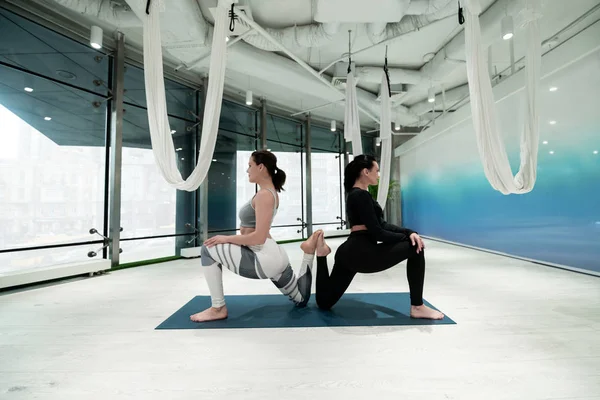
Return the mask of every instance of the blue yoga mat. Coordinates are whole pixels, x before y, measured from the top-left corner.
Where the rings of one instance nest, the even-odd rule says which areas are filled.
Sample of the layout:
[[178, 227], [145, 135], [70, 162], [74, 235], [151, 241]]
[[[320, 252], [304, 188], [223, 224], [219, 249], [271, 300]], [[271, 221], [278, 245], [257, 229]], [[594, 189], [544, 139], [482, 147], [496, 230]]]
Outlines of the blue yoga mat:
[[[286, 297], [280, 294], [266, 295], [233, 295], [225, 296], [229, 315], [226, 320], [197, 323], [190, 321], [189, 316], [211, 306], [210, 296], [196, 296], [159, 325], [156, 329], [201, 329], [270, 328], [328, 327], [371, 326], [431, 325], [448, 324], [456, 324], [447, 316], [442, 320], [411, 319], [409, 315], [410, 305], [409, 293], [346, 293], [334, 307], [328, 311], [317, 309], [313, 294], [307, 308], [298, 308]], [[424, 301], [430, 307], [437, 309], [428, 302]]]

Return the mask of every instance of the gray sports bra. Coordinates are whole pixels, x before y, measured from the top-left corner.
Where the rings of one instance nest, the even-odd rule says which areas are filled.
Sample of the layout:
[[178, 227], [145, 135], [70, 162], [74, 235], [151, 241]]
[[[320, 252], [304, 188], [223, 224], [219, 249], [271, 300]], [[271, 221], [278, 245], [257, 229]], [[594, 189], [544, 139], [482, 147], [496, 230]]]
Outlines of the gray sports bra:
[[[239, 212], [240, 226], [245, 227], [256, 228], [256, 215], [255, 210], [252, 205], [252, 201], [255, 196], [253, 196], [247, 203], [242, 206]], [[273, 194], [275, 201], [273, 213], [272, 217], [271, 222], [272, 223], [278, 209], [277, 204], [277, 197], [274, 191], [270, 189], [267, 189]]]

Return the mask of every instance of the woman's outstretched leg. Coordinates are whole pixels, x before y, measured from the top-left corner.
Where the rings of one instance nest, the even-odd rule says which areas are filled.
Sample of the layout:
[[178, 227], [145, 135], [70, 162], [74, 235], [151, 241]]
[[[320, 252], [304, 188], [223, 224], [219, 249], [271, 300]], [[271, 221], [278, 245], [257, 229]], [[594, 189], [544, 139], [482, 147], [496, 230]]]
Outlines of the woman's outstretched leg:
[[316, 251], [317, 257], [316, 301], [319, 308], [326, 310], [330, 309], [337, 303], [349, 286], [356, 273], [342, 267], [338, 261], [334, 265], [330, 276], [327, 263], [327, 257], [331, 252], [331, 250], [324, 240], [324, 235], [321, 231], [318, 238]]

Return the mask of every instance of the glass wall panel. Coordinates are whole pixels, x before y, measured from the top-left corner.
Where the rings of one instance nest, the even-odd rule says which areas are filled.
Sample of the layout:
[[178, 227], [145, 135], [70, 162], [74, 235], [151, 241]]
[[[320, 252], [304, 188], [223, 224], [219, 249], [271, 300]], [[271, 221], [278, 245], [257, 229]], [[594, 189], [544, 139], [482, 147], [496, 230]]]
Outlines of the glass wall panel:
[[[194, 114], [199, 115], [197, 108], [197, 90], [180, 84], [165, 78], [165, 91], [168, 114], [172, 116], [195, 121]], [[124, 90], [124, 102], [139, 106], [143, 108], [147, 108], [144, 77], [144, 73], [143, 69], [130, 65], [125, 65]]]
[[224, 100], [222, 105], [219, 126], [219, 130], [241, 134], [253, 137], [256, 137], [258, 130], [257, 122], [258, 124], [258, 110], [253, 109]]
[[155, 238], [140, 240], [122, 241], [120, 246], [123, 251], [120, 255], [120, 264], [134, 262], [142, 260], [151, 260], [159, 258], [170, 257], [176, 255], [176, 245], [178, 240], [182, 238], [186, 241], [192, 240], [193, 236], [188, 237], [177, 237]]
[[62, 247], [32, 250], [14, 252], [0, 253], [0, 280], [2, 275], [10, 275], [31, 272], [42, 269], [56, 267], [62, 264], [66, 264], [78, 262], [85, 262], [91, 260], [88, 256], [88, 252], [93, 251], [99, 254], [94, 260], [100, 260], [102, 252], [98, 251], [102, 246], [102, 244], [86, 244], [86, 245]]
[[[138, 238], [148, 242], [143, 244], [126, 241], [123, 247], [122, 260], [135, 261], [160, 257], [176, 255], [180, 248], [194, 246], [193, 242], [188, 245], [187, 241], [193, 238], [192, 229], [185, 227], [188, 223], [194, 225], [196, 218], [196, 192], [190, 192], [177, 190], [167, 183], [157, 165], [152, 149], [145, 98], [144, 79], [143, 70], [131, 65], [127, 65], [124, 84], [126, 90], [123, 121], [122, 188], [121, 215], [122, 237], [126, 239]], [[197, 114], [197, 91], [165, 79], [165, 87], [167, 91], [167, 108], [170, 126], [177, 158], [178, 167], [183, 179], [187, 178], [196, 165], [196, 139], [197, 131], [196, 120], [192, 113]], [[167, 240], [146, 239], [151, 236], [190, 234]], [[152, 247], [153, 251], [142, 251], [147, 247]]]
[[276, 142], [297, 146], [303, 146], [302, 135], [302, 123], [297, 121], [275, 116], [271, 114], [267, 114], [267, 139]]
[[[305, 217], [304, 206], [305, 202], [304, 179], [304, 154], [301, 147], [271, 141], [267, 139], [267, 147], [277, 156], [278, 162], [278, 167], [286, 173], [286, 182], [283, 188], [283, 191], [279, 193], [280, 205], [272, 227], [281, 227], [272, 231], [272, 236], [277, 240], [283, 240], [303, 238], [306, 232], [302, 228], [302, 221], [305, 221]], [[297, 232], [300, 228], [301, 232]]]
[[[6, 10], [0, 8], [0, 61], [77, 87], [103, 95], [107, 93], [109, 63], [109, 58], [105, 55], [90, 47], [74, 41]], [[27, 86], [35, 90], [34, 84], [40, 82], [27, 76], [22, 79]]]
[[[90, 241], [99, 238], [90, 236], [89, 229], [93, 227], [103, 231], [105, 175], [105, 111], [93, 105], [105, 101], [103, 97], [69, 87], [5, 66], [0, 66], [0, 249], [8, 249]], [[0, 264], [0, 272], [13, 267], [41, 267], [85, 258], [88, 251], [56, 250], [56, 257], [49, 256], [50, 252], [46, 252], [43, 258], [22, 253], [5, 253], [2, 257], [5, 261]], [[27, 86], [33, 91], [24, 91]]]
[[340, 172], [341, 163], [343, 159], [340, 155], [340, 141], [343, 140], [343, 133], [339, 132], [331, 132], [328, 128], [312, 125], [311, 130], [312, 172], [312, 193], [313, 199], [312, 204], [313, 222], [314, 230], [321, 229], [328, 231], [334, 231], [341, 227], [342, 206], [341, 197], [343, 193], [341, 192], [342, 184]]
[[250, 155], [256, 148], [256, 111], [224, 100], [220, 118], [220, 128], [214, 153], [213, 162], [210, 168], [208, 178], [208, 230], [213, 234], [235, 234], [239, 226], [238, 212], [242, 205], [255, 195], [255, 185], [248, 182], [246, 171]]

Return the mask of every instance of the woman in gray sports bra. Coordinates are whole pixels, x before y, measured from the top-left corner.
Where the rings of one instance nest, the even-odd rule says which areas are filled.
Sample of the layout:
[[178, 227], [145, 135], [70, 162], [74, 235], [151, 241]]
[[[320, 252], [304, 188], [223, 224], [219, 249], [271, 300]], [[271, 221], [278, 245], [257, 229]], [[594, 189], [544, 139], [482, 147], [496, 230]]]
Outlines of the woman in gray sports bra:
[[288, 296], [296, 306], [303, 307], [308, 303], [311, 294], [312, 276], [312, 269], [319, 230], [300, 246], [304, 253], [302, 264], [298, 276], [294, 273], [286, 253], [270, 236], [270, 227], [277, 212], [279, 199], [277, 193], [281, 191], [286, 179], [285, 173], [277, 167], [277, 158], [272, 152], [262, 150], [254, 152], [249, 161], [247, 173], [250, 182], [258, 185], [261, 190], [240, 209], [239, 216], [241, 223], [241, 234], [232, 236], [217, 235], [206, 240], [201, 250], [201, 261], [211, 297], [212, 307], [191, 316], [190, 319], [195, 322], [202, 322], [225, 319], [228, 315], [224, 297], [222, 274], [222, 266], [241, 276], [253, 279], [270, 279], [283, 294]]

